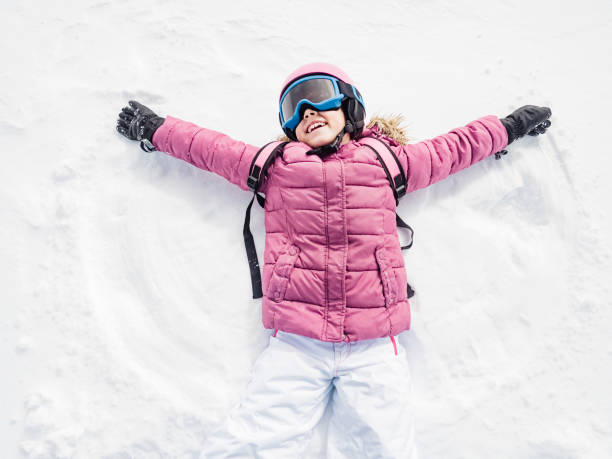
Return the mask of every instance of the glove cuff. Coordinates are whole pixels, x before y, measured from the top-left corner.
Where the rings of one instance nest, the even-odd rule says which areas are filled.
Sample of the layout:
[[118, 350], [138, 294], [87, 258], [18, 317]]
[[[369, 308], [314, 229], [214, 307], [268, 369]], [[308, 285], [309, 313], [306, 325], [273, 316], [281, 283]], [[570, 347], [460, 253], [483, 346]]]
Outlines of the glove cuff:
[[145, 139], [152, 143], [154, 133], [164, 122], [166, 118], [155, 116], [146, 120], [144, 124], [144, 128], [142, 136], [142, 139]]
[[501, 118], [500, 121], [505, 128], [507, 132], [508, 141], [508, 145], [510, 144], [519, 137], [517, 134], [517, 128], [510, 117], [505, 117], [507, 118]]

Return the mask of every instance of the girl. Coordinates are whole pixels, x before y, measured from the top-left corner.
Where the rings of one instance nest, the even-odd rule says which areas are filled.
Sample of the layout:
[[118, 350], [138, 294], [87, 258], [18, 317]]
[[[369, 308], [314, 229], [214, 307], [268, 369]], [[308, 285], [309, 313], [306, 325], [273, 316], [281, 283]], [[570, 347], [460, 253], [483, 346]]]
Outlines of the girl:
[[[416, 457], [409, 395], [410, 377], [404, 347], [394, 338], [410, 327], [409, 298], [412, 292], [408, 285], [396, 225], [405, 226], [395, 213], [397, 199], [407, 192], [428, 186], [497, 152], [522, 135], [544, 133], [552, 111], [546, 107], [524, 106], [502, 120], [489, 115], [433, 139], [407, 145], [393, 124], [379, 122], [365, 126], [365, 107], [361, 95], [347, 74], [331, 64], [315, 63], [300, 67], [287, 78], [280, 93], [279, 119], [289, 142], [258, 148], [173, 117], [162, 118], [134, 100], [119, 115], [116, 129], [130, 140], [140, 140], [143, 150], [160, 150], [203, 169], [217, 173], [246, 190], [265, 193], [266, 233], [262, 284], [253, 244], [249, 244], [248, 211], [245, 232], [255, 297], [262, 297], [263, 326], [274, 331], [268, 346], [254, 364], [246, 395], [231, 411], [225, 423], [208, 437], [201, 457], [300, 457], [330, 398], [332, 403], [327, 442], [327, 457], [380, 457], [401, 458]], [[257, 160], [271, 153], [267, 167]]]

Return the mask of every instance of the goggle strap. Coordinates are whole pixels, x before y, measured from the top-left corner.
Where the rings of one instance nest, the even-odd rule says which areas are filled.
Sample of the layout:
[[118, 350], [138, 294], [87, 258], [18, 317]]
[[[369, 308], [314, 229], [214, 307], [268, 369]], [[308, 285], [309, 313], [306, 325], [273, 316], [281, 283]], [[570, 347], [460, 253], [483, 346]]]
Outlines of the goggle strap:
[[337, 80], [337, 84], [340, 92], [342, 94], [346, 97], [353, 99], [357, 99], [353, 90], [354, 87], [340, 80]]

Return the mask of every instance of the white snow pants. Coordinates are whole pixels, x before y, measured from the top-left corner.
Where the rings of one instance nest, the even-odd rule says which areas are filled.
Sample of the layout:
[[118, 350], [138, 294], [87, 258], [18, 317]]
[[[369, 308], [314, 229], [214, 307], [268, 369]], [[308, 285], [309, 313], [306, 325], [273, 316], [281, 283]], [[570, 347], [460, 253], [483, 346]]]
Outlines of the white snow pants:
[[411, 381], [405, 350], [399, 340], [388, 337], [354, 342], [330, 343], [290, 333], [278, 331], [275, 337], [271, 335], [269, 345], [255, 361], [245, 395], [231, 411], [223, 425], [207, 437], [200, 458], [303, 458], [314, 428], [324, 413], [329, 400], [332, 404], [327, 439], [327, 458], [415, 458], [413, 411], [410, 402]]

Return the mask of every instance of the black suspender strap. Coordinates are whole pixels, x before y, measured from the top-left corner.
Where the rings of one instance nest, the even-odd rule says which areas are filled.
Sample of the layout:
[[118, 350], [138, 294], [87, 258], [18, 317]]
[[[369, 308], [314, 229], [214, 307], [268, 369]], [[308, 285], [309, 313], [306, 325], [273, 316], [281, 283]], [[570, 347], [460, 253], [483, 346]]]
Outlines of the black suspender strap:
[[[365, 137], [360, 139], [360, 143], [370, 148], [376, 155], [386, 175], [393, 192], [397, 204], [400, 198], [406, 194], [406, 178], [398, 158], [386, 143], [374, 137]], [[403, 228], [408, 230], [410, 234], [410, 241], [407, 245], [401, 246], [402, 250], [410, 248], [413, 242], [413, 236], [414, 232], [412, 228], [400, 218], [396, 212], [396, 223], [399, 228]], [[384, 149], [380, 149], [380, 145], [384, 145]]]
[[[407, 181], [403, 169], [399, 160], [387, 143], [375, 137], [365, 137], [360, 139], [360, 143], [370, 148], [376, 155], [386, 175], [393, 192], [393, 194], [397, 204], [400, 198], [406, 194], [407, 188]], [[408, 249], [412, 246], [414, 231], [409, 225], [402, 220], [396, 212], [396, 224], [398, 228], [408, 229], [410, 236], [409, 243], [400, 247], [403, 250]], [[407, 283], [407, 298], [413, 297], [415, 292], [409, 283]], [[381, 143], [385, 148], [380, 148]]]
[[250, 215], [253, 202], [256, 197], [258, 202], [263, 209], [265, 205], [265, 198], [257, 192], [268, 167], [288, 142], [270, 142], [260, 149], [255, 155], [251, 164], [247, 181], [247, 186], [255, 193], [247, 207], [243, 229], [243, 234], [251, 278], [253, 297], [255, 299], [263, 297], [261, 275], [258, 258], [253, 236], [250, 230]]
[[[391, 149], [388, 144], [374, 137], [365, 137], [360, 139], [360, 143], [368, 147], [373, 151], [374, 151], [386, 174], [392, 188], [396, 203], [406, 194], [406, 185], [407, 183], [405, 175], [398, 158]], [[386, 148], [381, 149], [378, 145], [382, 145]]]
[[261, 277], [258, 259], [253, 236], [250, 230], [250, 214], [252, 205], [256, 194], [255, 193], [249, 204], [246, 211], [243, 229], [243, 235], [247, 256], [251, 277], [252, 288], [253, 294], [253, 298], [260, 298], [263, 296], [261, 283]]
[[403, 249], [401, 250], [408, 249], [413, 245], [413, 236], [414, 232], [412, 228], [400, 218], [398, 214], [396, 212], [396, 222], [397, 226], [409, 230], [410, 234], [410, 240], [408, 244], [400, 247]]
[[[411, 227], [402, 220], [396, 212], [396, 222], [397, 226], [408, 229], [410, 233], [410, 241], [407, 245], [401, 246], [401, 250], [408, 249], [412, 246], [413, 242], [413, 236], [414, 232]], [[407, 281], [407, 298], [409, 299], [414, 296], [415, 292], [411, 286]]]
[[256, 193], [261, 183], [261, 180], [271, 162], [275, 159], [277, 154], [281, 151], [288, 142], [274, 141], [263, 146], [254, 156], [249, 171], [249, 176], [247, 180], [247, 186]]

